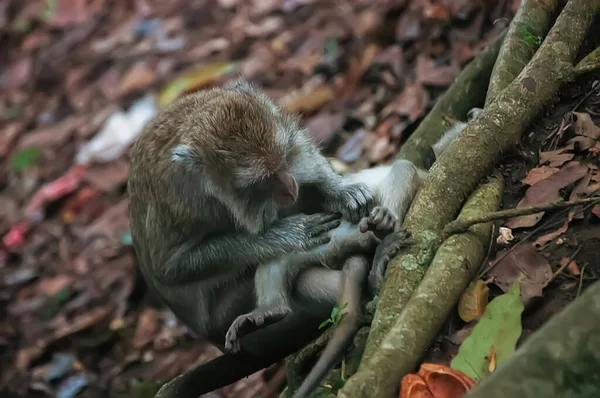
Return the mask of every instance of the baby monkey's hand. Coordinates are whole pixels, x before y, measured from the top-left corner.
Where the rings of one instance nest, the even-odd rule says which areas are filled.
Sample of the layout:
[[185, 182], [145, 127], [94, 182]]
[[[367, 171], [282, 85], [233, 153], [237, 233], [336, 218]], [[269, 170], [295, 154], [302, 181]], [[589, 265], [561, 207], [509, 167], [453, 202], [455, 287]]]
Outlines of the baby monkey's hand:
[[332, 211], [341, 213], [344, 217], [352, 223], [358, 223], [362, 218], [367, 216], [373, 205], [373, 197], [372, 193], [367, 185], [360, 183], [355, 183], [341, 186], [336, 194], [337, 198], [330, 206]]

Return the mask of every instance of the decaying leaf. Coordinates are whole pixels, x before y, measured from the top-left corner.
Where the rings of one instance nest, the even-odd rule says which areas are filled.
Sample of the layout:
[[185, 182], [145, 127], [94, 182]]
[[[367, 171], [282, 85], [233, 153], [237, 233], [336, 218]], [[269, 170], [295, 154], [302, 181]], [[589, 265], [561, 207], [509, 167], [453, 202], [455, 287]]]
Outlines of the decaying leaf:
[[501, 227], [499, 229], [499, 234], [497, 240], [496, 238], [497, 243], [505, 244], [505, 245], [511, 242], [514, 238], [511, 228]]
[[531, 297], [541, 296], [543, 288], [548, 284], [552, 276], [552, 269], [547, 259], [541, 254], [536, 249], [532, 244], [523, 243], [512, 250], [498, 262], [497, 262], [492, 270], [492, 274], [495, 275], [494, 283], [507, 293], [516, 280], [521, 279], [520, 288], [521, 296], [525, 304]]
[[516, 281], [508, 292], [492, 300], [470, 336], [463, 342], [456, 357], [451, 361], [451, 368], [461, 371], [477, 382], [481, 382], [489, 376], [489, 370], [491, 359], [489, 355], [491, 347], [494, 347], [496, 365], [499, 366], [507, 360], [514, 352], [522, 330], [521, 317], [524, 307], [520, 298], [519, 281]]
[[[541, 181], [531, 186], [527, 191], [523, 199], [518, 203], [517, 208], [528, 206], [539, 205], [557, 201], [561, 198], [560, 190], [581, 179], [588, 171], [588, 167], [578, 162], [573, 162], [564, 166], [560, 171]], [[543, 217], [544, 212], [518, 217], [512, 219], [506, 223], [507, 227], [513, 229], [534, 226]]]
[[218, 62], [216, 63], [210, 63], [189, 71], [179, 76], [173, 80], [166, 86], [162, 90], [159, 97], [159, 104], [161, 108], [165, 107], [183, 94], [191, 91], [198, 90], [227, 75], [238, 71], [240, 67], [240, 63], [236, 62]]
[[459, 398], [463, 396], [470, 390], [475, 387], [476, 383], [467, 375], [459, 370], [453, 369], [441, 364], [427, 363], [423, 363], [420, 368], [417, 374], [409, 374], [403, 377], [401, 387], [400, 398]]
[[596, 140], [600, 138], [600, 128], [593, 121], [588, 113], [572, 112], [576, 116], [575, 127], [575, 131], [577, 135], [585, 136]]
[[158, 330], [158, 325], [160, 318], [160, 313], [156, 310], [152, 308], [146, 308], [141, 314], [139, 318], [134, 336], [134, 340], [133, 344], [135, 348], [139, 349], [151, 342], [155, 335]]
[[527, 175], [522, 181], [525, 184], [529, 185], [533, 185], [551, 176], [560, 170], [558, 167], [545, 166], [542, 166], [531, 169]]
[[470, 322], [483, 314], [488, 303], [489, 291], [488, 285], [480, 279], [472, 282], [461, 297], [458, 306], [458, 312], [460, 317], [466, 322]]

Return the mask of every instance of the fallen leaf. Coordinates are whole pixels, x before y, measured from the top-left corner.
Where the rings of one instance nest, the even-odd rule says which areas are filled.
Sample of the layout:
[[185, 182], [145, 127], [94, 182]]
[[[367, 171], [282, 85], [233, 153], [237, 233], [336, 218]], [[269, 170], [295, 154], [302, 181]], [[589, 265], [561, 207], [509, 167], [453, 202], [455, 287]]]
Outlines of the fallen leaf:
[[521, 279], [520, 285], [521, 296], [524, 303], [528, 302], [530, 298], [534, 297], [541, 296], [543, 288], [548, 284], [552, 277], [552, 269], [547, 259], [541, 254], [536, 249], [532, 244], [523, 243], [511, 250], [509, 254], [503, 257], [500, 261], [496, 263], [492, 270], [492, 274], [495, 275], [494, 283], [506, 293], [517, 279]]
[[511, 242], [514, 238], [511, 228], [501, 227], [499, 229], [499, 235], [497, 239], [496, 238], [496, 242], [501, 244], [505, 244], [505, 245]]
[[416, 83], [408, 85], [396, 99], [385, 107], [382, 111], [382, 115], [384, 118], [393, 113], [403, 116], [407, 116], [412, 122], [424, 114], [429, 102], [429, 95], [422, 85]]
[[133, 346], [137, 349], [139, 349], [150, 343], [153, 339], [155, 335], [158, 330], [158, 325], [160, 318], [160, 313], [156, 310], [152, 308], [147, 308], [139, 315], [138, 321], [135, 332]]
[[533, 185], [551, 176], [560, 170], [558, 167], [545, 166], [542, 166], [531, 169], [527, 175], [521, 182], [528, 185]]
[[36, 147], [29, 147], [21, 150], [12, 157], [11, 162], [11, 170], [16, 173], [20, 173], [33, 166], [37, 164], [39, 159], [41, 155], [41, 150]]
[[462, 295], [458, 304], [458, 313], [462, 320], [466, 322], [470, 322], [483, 314], [488, 303], [489, 291], [488, 285], [480, 279], [476, 279], [478, 280], [471, 282], [467, 289]]
[[595, 205], [592, 210], [592, 213], [598, 217], [600, 218], [600, 205]]
[[559, 236], [565, 233], [568, 229], [569, 223], [573, 220], [573, 216], [570, 212], [568, 218], [562, 226], [556, 230], [550, 233], [544, 235], [538, 238], [534, 243], [534, 247], [542, 247]]
[[64, 325], [52, 333], [52, 341], [58, 340], [76, 333], [91, 327], [108, 317], [111, 311], [111, 309], [107, 307], [96, 307], [87, 312], [77, 316], [68, 323]]
[[572, 112], [577, 117], [575, 123], [575, 131], [577, 135], [585, 136], [596, 140], [600, 138], [600, 128], [593, 121], [588, 113]]
[[335, 98], [335, 94], [332, 88], [327, 85], [322, 85], [314, 87], [310, 85], [300, 90], [292, 93], [282, 98], [280, 102], [281, 107], [290, 113], [310, 113], [318, 109]]
[[217, 62], [215, 63], [209, 63], [195, 69], [193, 69], [180, 75], [166, 85], [159, 94], [159, 103], [161, 108], [165, 108], [166, 106], [185, 93], [201, 89], [209, 85], [213, 82], [229, 74], [236, 73], [240, 67], [240, 62]]
[[489, 376], [489, 368], [491, 360], [489, 356], [490, 348], [494, 347], [496, 362], [497, 367], [508, 360], [515, 350], [517, 342], [522, 333], [521, 317], [524, 307], [520, 297], [519, 281], [516, 281], [508, 292], [492, 300], [488, 305], [483, 315], [471, 334], [462, 344], [458, 353], [451, 363], [451, 367], [464, 373], [476, 382], [480, 383]]
[[431, 363], [423, 363], [420, 368], [417, 374], [409, 374], [403, 377], [401, 385], [400, 398], [458, 398], [462, 397], [470, 390], [476, 386], [476, 382], [464, 373], [458, 370], [452, 369], [444, 365]]
[[557, 150], [545, 152], [540, 153], [540, 158], [539, 163], [542, 165], [548, 162], [550, 167], [559, 167], [574, 157], [574, 154], [565, 152], [568, 148], [563, 148]]
[[442, 87], [447, 87], [453, 82], [460, 71], [458, 67], [454, 65], [448, 66], [437, 66], [434, 60], [421, 55], [417, 59], [416, 70], [417, 80], [420, 84]]
[[[563, 167], [560, 171], [541, 181], [531, 186], [527, 191], [523, 199], [518, 203], [517, 208], [528, 206], [539, 205], [558, 201], [561, 197], [560, 190], [577, 181], [587, 174], [588, 168], [580, 163], [574, 162]], [[506, 223], [507, 227], [513, 229], [534, 226], [544, 216], [544, 211], [539, 213], [513, 218]]]
[[560, 263], [561, 268], [565, 266], [566, 266], [571, 275], [578, 276], [580, 275], [580, 271], [575, 260], [569, 261], [569, 257], [565, 257], [561, 258]]
[[74, 282], [74, 278], [71, 276], [63, 274], [52, 277], [45, 278], [40, 280], [37, 286], [37, 290], [45, 295], [50, 296], [56, 295], [61, 291], [68, 287]]
[[14, 141], [18, 134], [20, 134], [23, 128], [23, 124], [19, 122], [12, 122], [5, 125], [0, 131], [0, 158], [6, 156], [12, 147]]
[[118, 160], [101, 164], [96, 163], [91, 165], [88, 169], [85, 180], [101, 191], [108, 192], [113, 192], [118, 189], [126, 183], [129, 173], [129, 163], [124, 159], [118, 159]]
[[13, 89], [20, 87], [24, 85], [28, 82], [32, 80], [31, 75], [33, 67], [33, 62], [31, 56], [26, 56], [13, 63], [8, 72], [8, 77], [5, 79], [0, 79], [0, 81], [7, 81], [7, 88]]
[[156, 78], [154, 70], [144, 61], [140, 61], [135, 63], [123, 77], [120, 83], [118, 91], [118, 95], [122, 97], [134, 91], [143, 89], [152, 84]]
[[314, 116], [307, 121], [305, 126], [308, 130], [310, 135], [316, 143], [327, 144], [335, 135], [335, 133], [341, 129], [346, 118], [343, 113], [321, 113], [315, 116]]
[[401, 14], [401, 16], [396, 27], [396, 39], [401, 42], [406, 41], [415, 40], [421, 36], [421, 12], [418, 10], [407, 10]]

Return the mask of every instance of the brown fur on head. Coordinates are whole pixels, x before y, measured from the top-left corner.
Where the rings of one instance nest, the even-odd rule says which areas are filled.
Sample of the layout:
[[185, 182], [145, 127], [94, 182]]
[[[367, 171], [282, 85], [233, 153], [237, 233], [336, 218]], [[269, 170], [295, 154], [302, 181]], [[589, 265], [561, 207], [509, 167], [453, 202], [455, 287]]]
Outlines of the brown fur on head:
[[[255, 217], [262, 214], [264, 219], [273, 219], [278, 207], [294, 204], [298, 194], [298, 188], [291, 169], [291, 158], [294, 154], [293, 137], [298, 128], [295, 120], [284, 114], [264, 95], [244, 81], [237, 81], [223, 88], [216, 88], [191, 94], [176, 101], [147, 126], [135, 145], [142, 149], [135, 151], [136, 163], [162, 174], [163, 185], [171, 188], [179, 177], [189, 186], [179, 189], [189, 191], [192, 183], [196, 192], [193, 196], [209, 195], [216, 198], [236, 214], [236, 219], [244, 219], [243, 214], [254, 213], [245, 224], [256, 223]], [[157, 175], [148, 175], [149, 179], [156, 179]], [[148, 173], [148, 169], [136, 171]], [[193, 198], [182, 197], [183, 201]], [[141, 163], [138, 158], [146, 158]]]

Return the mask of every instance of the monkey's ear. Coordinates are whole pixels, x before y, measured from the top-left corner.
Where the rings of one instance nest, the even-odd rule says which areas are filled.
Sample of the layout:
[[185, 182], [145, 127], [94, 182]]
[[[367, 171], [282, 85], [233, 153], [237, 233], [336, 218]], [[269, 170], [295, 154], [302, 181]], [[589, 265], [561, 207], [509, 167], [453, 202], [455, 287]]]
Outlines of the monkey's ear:
[[180, 144], [171, 149], [171, 158], [174, 162], [183, 166], [187, 168], [192, 168], [201, 166], [203, 162], [203, 157], [201, 151], [198, 149], [194, 149], [188, 145], [184, 144]]

